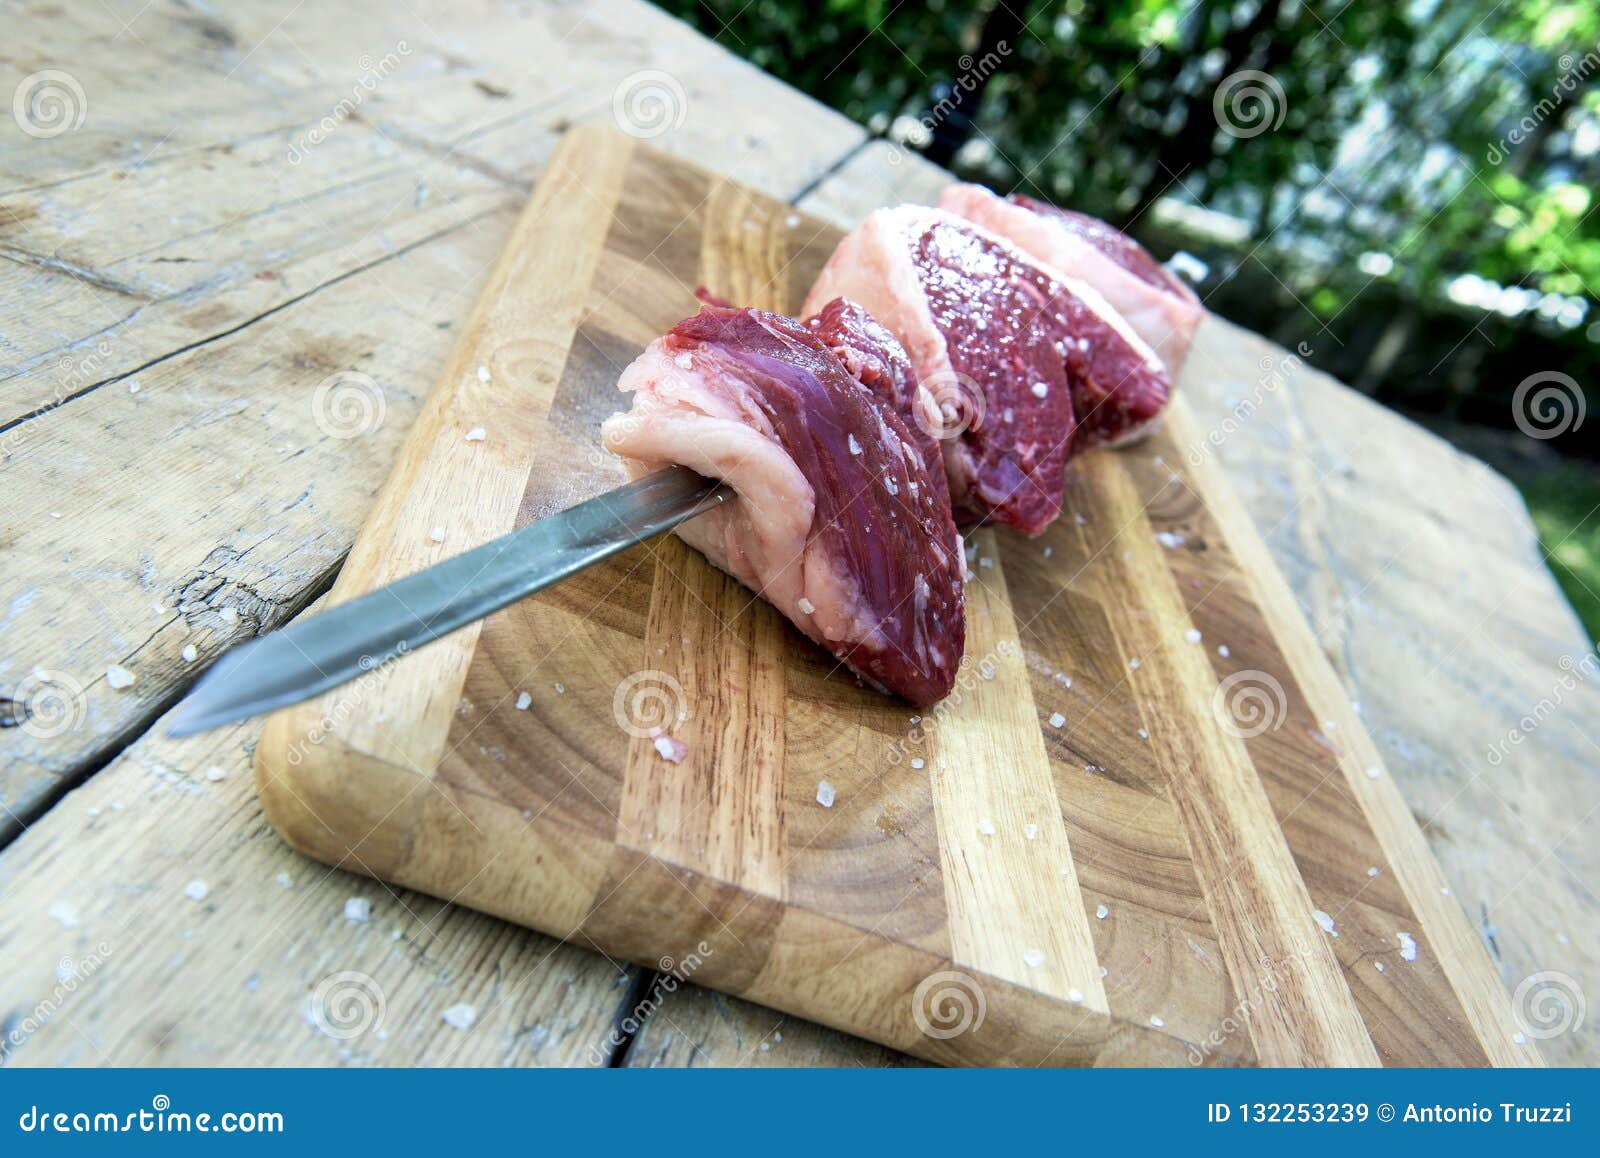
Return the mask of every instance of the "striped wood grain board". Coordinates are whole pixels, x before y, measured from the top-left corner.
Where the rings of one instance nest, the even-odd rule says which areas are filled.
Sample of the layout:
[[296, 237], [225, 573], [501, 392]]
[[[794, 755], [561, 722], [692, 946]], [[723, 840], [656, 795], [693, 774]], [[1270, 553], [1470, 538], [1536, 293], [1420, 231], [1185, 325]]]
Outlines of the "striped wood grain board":
[[[768, 607], [671, 537], [654, 541], [267, 724], [257, 755], [257, 786], [270, 819], [295, 846], [321, 859], [446, 898], [941, 1062], [1041, 1064], [1534, 1064], [1495, 971], [1253, 528], [1231, 497], [1180, 397], [1162, 431], [1138, 447], [1078, 459], [1063, 520], [1041, 539], [979, 530], [966, 669], [954, 695], [925, 718], [858, 686]], [[773, 310], [795, 310], [839, 232], [760, 195], [607, 130], [574, 129], [549, 164], [333, 590], [337, 602], [616, 484], [622, 472], [597, 446], [598, 422], [621, 405], [616, 376], [645, 343], [695, 309], [694, 287]], [[661, 708], [689, 751], [681, 765], [660, 759], [646, 730]], [[838, 790], [832, 809], [815, 802], [822, 779]]]

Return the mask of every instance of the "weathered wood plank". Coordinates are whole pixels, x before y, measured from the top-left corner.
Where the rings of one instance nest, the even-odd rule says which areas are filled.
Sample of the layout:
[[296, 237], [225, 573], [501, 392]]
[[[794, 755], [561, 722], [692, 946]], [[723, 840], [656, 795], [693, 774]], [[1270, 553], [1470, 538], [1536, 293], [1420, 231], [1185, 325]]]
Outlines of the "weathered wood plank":
[[0, 856], [0, 1063], [23, 1065], [606, 1065], [620, 1040], [612, 1031], [625, 1014], [637, 970], [484, 915], [309, 861], [290, 850], [262, 817], [249, 772], [257, 725], [246, 724], [175, 742], [153, 730], [38, 821]]
[[[82, 129], [44, 140], [6, 134], [0, 160], [0, 464], [7, 498], [0, 535], [9, 562], [0, 584], [0, 693], [38, 696], [35, 667], [70, 695], [76, 726], [48, 733], [14, 728], [0, 737], [0, 839], [152, 720], [223, 647], [280, 622], [329, 582], [550, 147], [571, 121], [624, 119], [646, 133], [665, 115], [656, 144], [695, 155], [739, 180], [786, 197], [805, 187], [862, 139], [862, 131], [640, 2], [614, 0], [588, 5], [435, 2], [404, 7], [272, 3], [212, 17], [178, 6], [125, 9], [35, 4], [8, 14], [6, 76], [69, 61], [89, 101]], [[134, 686], [114, 692], [103, 676], [112, 663], [134, 672]], [[319, 142], [308, 135], [323, 116], [335, 118]], [[181, 60], [186, 83], [172, 84], [173, 59]]]

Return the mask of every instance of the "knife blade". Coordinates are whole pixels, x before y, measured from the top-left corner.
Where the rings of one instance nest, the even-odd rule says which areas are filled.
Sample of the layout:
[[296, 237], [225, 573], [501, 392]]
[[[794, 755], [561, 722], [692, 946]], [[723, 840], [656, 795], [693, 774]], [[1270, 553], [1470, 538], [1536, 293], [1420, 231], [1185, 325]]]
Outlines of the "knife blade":
[[732, 489], [678, 465], [651, 474], [316, 615], [305, 618], [225, 652], [180, 703], [167, 732], [172, 737], [186, 736], [309, 699], [545, 588], [624, 549], [716, 507], [734, 496]]

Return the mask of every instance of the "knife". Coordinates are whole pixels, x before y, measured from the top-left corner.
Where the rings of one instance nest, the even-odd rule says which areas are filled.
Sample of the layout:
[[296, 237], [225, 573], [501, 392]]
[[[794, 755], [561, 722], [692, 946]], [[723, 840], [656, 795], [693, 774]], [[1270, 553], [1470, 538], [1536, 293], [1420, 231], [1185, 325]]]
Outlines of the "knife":
[[295, 622], [226, 651], [180, 703], [167, 733], [182, 737], [303, 701], [371, 670], [717, 506], [733, 497], [732, 489], [678, 465], [651, 474], [316, 615]]

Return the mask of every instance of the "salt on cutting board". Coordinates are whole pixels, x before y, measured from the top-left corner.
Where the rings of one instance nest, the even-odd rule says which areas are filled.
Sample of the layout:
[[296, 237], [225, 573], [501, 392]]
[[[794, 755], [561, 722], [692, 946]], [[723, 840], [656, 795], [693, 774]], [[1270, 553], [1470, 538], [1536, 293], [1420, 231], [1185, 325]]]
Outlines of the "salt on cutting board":
[[[1536, 1064], [1485, 951], [1445, 885], [1390, 777], [1365, 774], [1382, 763], [1258, 539], [1208, 456], [1180, 393], [1145, 444], [1077, 457], [1066, 474], [1066, 517], [1032, 540], [1009, 530], [972, 532], [966, 656], [949, 697], [921, 712], [860, 686], [769, 606], [673, 537], [652, 541], [268, 723], [257, 751], [257, 784], [269, 819], [302, 851], [649, 965], [695, 959], [692, 980], [938, 1061], [1041, 1064]], [[695, 286], [746, 305], [794, 315], [842, 233], [758, 194], [610, 131], [573, 130], [551, 159], [331, 595], [344, 601], [428, 562], [430, 528], [478, 543], [618, 484], [622, 467], [598, 445], [622, 367], [696, 308]], [[566, 692], [518, 704], [522, 688], [559, 681]]]

